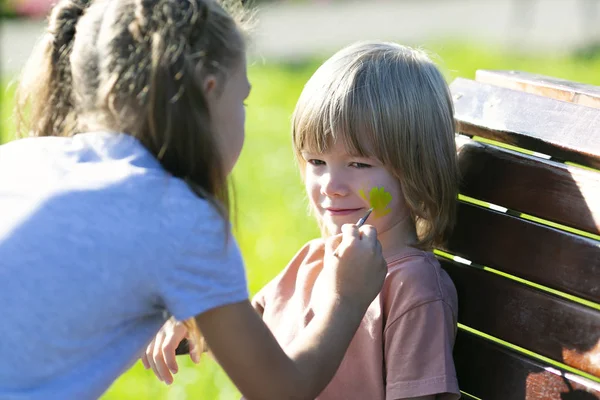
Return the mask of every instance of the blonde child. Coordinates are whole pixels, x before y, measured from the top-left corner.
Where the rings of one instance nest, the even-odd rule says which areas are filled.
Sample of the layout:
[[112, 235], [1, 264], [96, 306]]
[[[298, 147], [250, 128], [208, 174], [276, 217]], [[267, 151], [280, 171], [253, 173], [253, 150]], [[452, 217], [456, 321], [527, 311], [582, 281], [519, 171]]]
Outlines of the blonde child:
[[314, 398], [331, 379], [369, 304], [377, 296], [385, 276], [385, 264], [374, 227], [345, 225], [342, 233], [327, 240], [322, 301], [311, 323], [284, 352], [249, 302], [243, 264], [228, 222], [226, 177], [238, 159], [244, 136], [244, 101], [250, 89], [246, 73], [245, 48], [241, 25], [215, 0], [63, 0], [53, 9], [48, 28], [24, 76], [20, 94], [26, 130], [33, 136], [0, 146], [0, 303], [4, 305], [0, 330], [0, 399], [97, 399], [140, 355], [169, 316], [188, 322], [190, 329], [200, 328], [215, 357], [244, 395], [251, 399]]
[[[315, 316], [313, 311], [322, 301], [321, 285], [326, 238], [339, 233], [343, 225], [358, 220], [371, 205], [369, 195], [382, 188], [392, 197], [386, 207], [377, 207], [369, 220], [377, 229], [389, 270], [383, 288], [369, 308], [333, 380], [316, 399], [320, 400], [383, 399], [455, 399], [460, 397], [452, 356], [452, 349], [456, 335], [457, 299], [453, 284], [430, 251], [441, 242], [453, 225], [457, 189], [457, 167], [455, 157], [453, 105], [448, 88], [441, 73], [423, 52], [391, 43], [366, 42], [353, 45], [340, 51], [322, 65], [308, 81], [299, 99], [293, 117], [293, 146], [312, 211], [321, 227], [323, 238], [310, 241], [296, 254], [287, 267], [254, 297], [253, 305], [283, 347], [290, 346]], [[178, 343], [186, 330], [178, 323], [167, 323], [160, 334], [163, 348]], [[173, 351], [163, 352], [158, 359], [174, 366]]]

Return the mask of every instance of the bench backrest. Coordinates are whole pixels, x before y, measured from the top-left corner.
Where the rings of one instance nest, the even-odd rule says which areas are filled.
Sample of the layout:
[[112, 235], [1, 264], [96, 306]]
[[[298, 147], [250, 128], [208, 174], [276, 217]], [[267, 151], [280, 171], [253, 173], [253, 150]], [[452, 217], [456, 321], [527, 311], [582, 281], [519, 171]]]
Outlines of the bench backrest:
[[459, 330], [454, 354], [460, 385], [465, 398], [516, 400], [600, 400], [600, 88], [526, 73], [495, 71], [478, 71], [475, 81], [457, 78], [451, 85], [456, 111], [460, 168], [462, 173], [461, 192], [457, 226], [446, 247], [437, 253], [456, 286], [459, 296]]

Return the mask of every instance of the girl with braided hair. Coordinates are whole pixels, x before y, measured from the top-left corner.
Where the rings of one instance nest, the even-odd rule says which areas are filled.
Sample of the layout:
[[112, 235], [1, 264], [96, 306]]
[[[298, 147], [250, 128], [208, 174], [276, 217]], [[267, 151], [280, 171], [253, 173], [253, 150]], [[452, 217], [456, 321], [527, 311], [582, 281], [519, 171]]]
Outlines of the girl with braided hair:
[[250, 90], [246, 69], [243, 21], [216, 0], [61, 0], [52, 11], [48, 29], [25, 69], [18, 92], [20, 131], [28, 136], [0, 147], [0, 304], [4, 304], [0, 334], [0, 399], [97, 399], [119, 375], [135, 362], [162, 325], [171, 317], [187, 323], [196, 338], [199, 330], [219, 363], [247, 399], [313, 399], [329, 383], [367, 308], [381, 288], [387, 270], [374, 227], [344, 225], [343, 232], [328, 239], [321, 288], [321, 301], [311, 322], [284, 352], [250, 303], [243, 263], [229, 225], [227, 178], [241, 151], [244, 136], [245, 100]]

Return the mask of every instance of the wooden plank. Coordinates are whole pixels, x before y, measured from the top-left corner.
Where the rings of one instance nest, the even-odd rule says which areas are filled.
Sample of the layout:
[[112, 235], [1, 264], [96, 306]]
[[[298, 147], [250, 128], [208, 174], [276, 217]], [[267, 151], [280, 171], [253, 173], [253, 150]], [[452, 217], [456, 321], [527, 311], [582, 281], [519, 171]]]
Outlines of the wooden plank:
[[548, 366], [500, 345], [484, 339], [465, 331], [459, 330], [454, 350], [454, 358], [461, 390], [485, 400], [600, 400], [600, 384], [591, 381]]
[[494, 268], [525, 279], [595, 302], [600, 304], [600, 242], [565, 232], [560, 230], [466, 203], [459, 203], [456, 226], [445, 247], [448, 252], [455, 254], [479, 264]]
[[[600, 333], [600, 311], [557, 297], [520, 283], [486, 271], [441, 259], [442, 266], [449, 274], [457, 289], [459, 305], [459, 322], [477, 330], [596, 376], [600, 377]], [[477, 394], [465, 388], [468, 393]]]
[[547, 76], [518, 71], [482, 70], [476, 71], [476, 81], [506, 88], [543, 96], [559, 100], [596, 108], [600, 108], [600, 87], [556, 78]]
[[564, 160], [595, 168], [600, 170], [600, 110], [568, 103], [556, 100], [481, 83], [461, 78], [457, 78], [450, 86], [453, 95], [458, 132], [487, 138], [550, 155], [560, 160]]
[[182, 355], [189, 354], [189, 343], [187, 339], [185, 337], [179, 344], [176, 350], [175, 354], [178, 355]]
[[458, 157], [461, 174], [461, 193], [468, 196], [585, 231], [600, 235], [600, 173], [541, 159], [469, 140], [461, 141], [457, 140]]

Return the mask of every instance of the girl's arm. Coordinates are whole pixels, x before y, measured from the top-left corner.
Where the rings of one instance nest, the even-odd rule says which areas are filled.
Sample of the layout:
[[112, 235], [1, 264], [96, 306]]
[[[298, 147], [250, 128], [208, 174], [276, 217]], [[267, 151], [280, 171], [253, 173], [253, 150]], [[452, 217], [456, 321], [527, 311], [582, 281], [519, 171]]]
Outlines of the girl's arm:
[[215, 308], [196, 317], [197, 324], [214, 356], [247, 400], [315, 399], [333, 377], [368, 307], [381, 289], [387, 270], [387, 266], [381, 252], [381, 246], [372, 227], [363, 226], [360, 231], [353, 225], [343, 225], [343, 235], [327, 239], [323, 268], [318, 287], [320, 302], [314, 310], [314, 318], [295, 340], [284, 351], [248, 301]]
[[[247, 400], [260, 399], [314, 399], [325, 387], [334, 375], [367, 308], [381, 289], [387, 269], [375, 231], [372, 227], [363, 226], [360, 233], [354, 226], [344, 226], [344, 234], [327, 239], [323, 270], [318, 287], [320, 302], [314, 310], [315, 316], [293, 343], [283, 350], [248, 300], [215, 308], [196, 316], [197, 324], [212, 353]], [[142, 360], [147, 367], [151, 366], [161, 380], [169, 383], [173, 380], [166, 363], [171, 366], [171, 372], [176, 372], [175, 349], [187, 332], [183, 329], [170, 329], [178, 326], [171, 323], [162, 328]], [[332, 255], [337, 248], [337, 256]]]
[[363, 312], [357, 311], [357, 307], [340, 303], [316, 316], [297, 339], [283, 352], [272, 334], [248, 302], [244, 302], [218, 308], [203, 314], [196, 319], [199, 327], [217, 360], [247, 400], [260, 399], [313, 399], [322, 391], [333, 376], [363, 316]]

